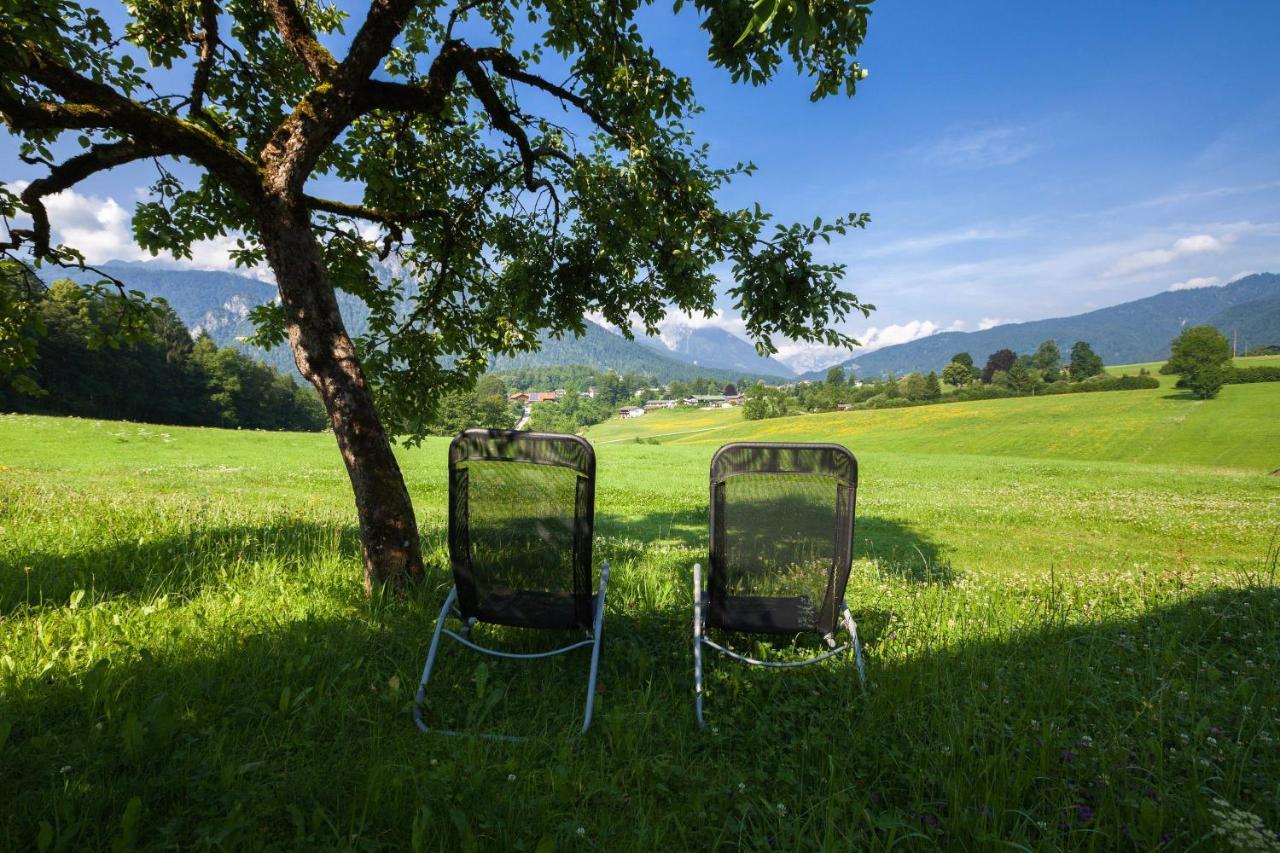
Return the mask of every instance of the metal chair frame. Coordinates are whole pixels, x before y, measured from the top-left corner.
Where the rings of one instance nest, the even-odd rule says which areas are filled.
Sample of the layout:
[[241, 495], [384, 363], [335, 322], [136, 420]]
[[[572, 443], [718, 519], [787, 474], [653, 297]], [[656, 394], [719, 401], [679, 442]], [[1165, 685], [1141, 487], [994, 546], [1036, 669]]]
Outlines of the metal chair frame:
[[[546, 652], [523, 653], [509, 652], [480, 645], [469, 638], [473, 626], [482, 620], [474, 616], [463, 617], [464, 606], [459, 603], [458, 555], [453, 553], [453, 539], [451, 534], [451, 560], [454, 564], [455, 581], [439, 613], [414, 701], [413, 716], [415, 724], [421, 731], [450, 735], [466, 735], [501, 740], [524, 740], [518, 737], [478, 732], [461, 732], [429, 727], [425, 719], [426, 693], [439, 650], [442, 635], [447, 636], [466, 648], [497, 658], [523, 660], [548, 658], [589, 646], [591, 651], [585, 711], [580, 735], [588, 730], [593, 714], [605, 610], [609, 563], [604, 560], [600, 573], [592, 624], [585, 631], [585, 639]], [[589, 443], [580, 437], [538, 433], [488, 430], [468, 430], [459, 435], [451, 445], [450, 470], [453, 471], [455, 448], [465, 455], [468, 440], [509, 442], [528, 441], [542, 442], [570, 440], [577, 443], [587, 455], [586, 469], [589, 513], [584, 523], [582, 515], [575, 517], [575, 526], [579, 536], [584, 529], [588, 548], [590, 544], [594, 501], [594, 454]], [[451, 616], [463, 621], [460, 634], [445, 626]], [[451, 473], [450, 480], [451, 531], [454, 511], [453, 478]], [[470, 551], [467, 545], [466, 560], [470, 561]], [[558, 464], [540, 461], [532, 464]], [[459, 459], [485, 458], [464, 456]]]
[[446, 620], [451, 616], [462, 618], [456, 606], [458, 588], [452, 587], [441, 609], [416, 694], [413, 713], [415, 723], [421, 731], [457, 736], [468, 735], [500, 740], [524, 740], [518, 737], [485, 733], [471, 733], [428, 727], [424, 718], [426, 690], [437, 655], [441, 636], [446, 635], [465, 647], [490, 656], [507, 659], [528, 660], [553, 657], [580, 648], [591, 646], [591, 654], [586, 703], [583, 724], [579, 734], [586, 734], [592, 719], [601, 643], [609, 565], [606, 560], [602, 567], [592, 630], [588, 631], [586, 639], [550, 651], [531, 653], [513, 653], [481, 646], [468, 638], [471, 630], [477, 619], [463, 620], [462, 634], [457, 633], [445, 627]]
[[[766, 661], [743, 655], [717, 643], [708, 637], [705, 613], [709, 600], [709, 593], [704, 589], [701, 563], [694, 563], [693, 570], [694, 611], [693, 616], [693, 644], [696, 718], [700, 727], [704, 727], [703, 646], [708, 647], [727, 657], [749, 665], [782, 669], [793, 669], [818, 663], [852, 651], [861, 689], [866, 690], [865, 664], [856, 624], [845, 600], [841, 598], [839, 605], [840, 620], [848, 635], [848, 640], [838, 646], [834, 629], [820, 637], [828, 648], [826, 652], [801, 661]], [[712, 509], [712, 528], [716, 523], [715, 516], [716, 508], [713, 483]], [[755, 447], [769, 448], [767, 443], [751, 443]], [[736, 445], [726, 445], [717, 452], [716, 457], [727, 449]], [[847, 449], [840, 447], [841, 451], [847, 454]], [[713, 457], [713, 474], [715, 462]]]

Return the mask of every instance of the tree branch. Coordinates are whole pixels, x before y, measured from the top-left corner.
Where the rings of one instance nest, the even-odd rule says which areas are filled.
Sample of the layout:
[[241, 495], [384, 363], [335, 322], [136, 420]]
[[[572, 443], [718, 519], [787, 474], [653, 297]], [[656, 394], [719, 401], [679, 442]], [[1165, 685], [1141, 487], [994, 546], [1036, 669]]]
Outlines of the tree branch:
[[217, 20], [218, 10], [217, 0], [200, 0], [201, 31], [198, 36], [200, 47], [197, 65], [194, 73], [189, 102], [189, 115], [193, 118], [207, 118], [204, 112], [204, 98], [217, 50], [220, 43]]
[[525, 187], [529, 190], [546, 189], [558, 203], [558, 197], [551, 182], [544, 177], [536, 177], [535, 172], [537, 161], [545, 158], [558, 159], [572, 166], [575, 162], [565, 151], [545, 146], [533, 148], [524, 129], [515, 119], [512, 112], [494, 89], [483, 69], [476, 62], [464, 66], [463, 71], [495, 128], [504, 133], [514, 141], [520, 153], [523, 169]]
[[341, 85], [356, 86], [370, 76], [390, 49], [392, 44], [405, 25], [417, 0], [372, 0], [369, 11], [336, 75]]
[[489, 61], [503, 54], [502, 49], [494, 47], [472, 48], [459, 40], [452, 40], [445, 43], [429, 69], [426, 80], [422, 84], [414, 85], [375, 80], [370, 80], [364, 85], [361, 101], [361, 112], [384, 110], [437, 116], [443, 111], [446, 99], [453, 89], [457, 77], [466, 63]]
[[[43, 203], [44, 198], [67, 189], [93, 174], [154, 155], [159, 151], [150, 144], [130, 140], [115, 143], [94, 145], [88, 150], [52, 168], [47, 176], [32, 181], [22, 192], [19, 197], [30, 212], [33, 225], [31, 232], [32, 250], [36, 257], [43, 258], [50, 256], [50, 225], [46, 208]], [[11, 236], [17, 241], [14, 248], [22, 242], [22, 233], [11, 231]]]
[[107, 84], [86, 78], [66, 66], [40, 46], [26, 41], [19, 56], [23, 62], [14, 72], [39, 84], [65, 99], [66, 103], [43, 101], [29, 103], [0, 90], [0, 112], [14, 129], [110, 129], [147, 142], [153, 153], [188, 157], [251, 197], [258, 191], [257, 167], [237, 148], [198, 124], [175, 116], [156, 112], [124, 96]]
[[337, 62], [331, 53], [319, 43], [310, 25], [293, 0], [262, 0], [289, 50], [296, 56], [317, 80], [327, 80], [337, 68]]

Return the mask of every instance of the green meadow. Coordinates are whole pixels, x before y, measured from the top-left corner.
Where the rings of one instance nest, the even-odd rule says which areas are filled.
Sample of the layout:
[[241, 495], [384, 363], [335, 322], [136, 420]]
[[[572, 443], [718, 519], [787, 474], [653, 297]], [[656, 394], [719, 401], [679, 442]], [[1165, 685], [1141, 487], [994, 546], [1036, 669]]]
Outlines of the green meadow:
[[[527, 736], [515, 743], [419, 734], [409, 713], [434, 618], [447, 591], [445, 439], [399, 450], [431, 566], [425, 584], [402, 600], [364, 597], [349, 486], [330, 435], [230, 431], [0, 415], [0, 799], [0, 849], [150, 848], [523, 850], [996, 848], [1029, 849], [1259, 849], [1280, 830], [1280, 476], [1280, 382], [1225, 387], [1219, 400], [1193, 401], [1165, 382], [1159, 390], [1023, 398], [745, 422], [737, 410], [663, 412], [591, 428], [599, 459], [595, 558], [612, 564], [595, 724], [579, 739], [587, 653], [528, 663], [495, 662], [446, 644], [427, 701], [431, 724]], [[847, 659], [793, 672], [754, 670], [719, 657], [709, 661], [706, 731], [693, 717], [690, 566], [705, 555], [708, 459], [727, 440], [839, 441], [858, 455], [860, 475], [850, 604], [867, 644], [869, 689], [863, 694]], [[522, 651], [548, 648], [566, 639], [481, 627], [483, 641]], [[730, 637], [737, 649], [786, 659], [812, 649]]]

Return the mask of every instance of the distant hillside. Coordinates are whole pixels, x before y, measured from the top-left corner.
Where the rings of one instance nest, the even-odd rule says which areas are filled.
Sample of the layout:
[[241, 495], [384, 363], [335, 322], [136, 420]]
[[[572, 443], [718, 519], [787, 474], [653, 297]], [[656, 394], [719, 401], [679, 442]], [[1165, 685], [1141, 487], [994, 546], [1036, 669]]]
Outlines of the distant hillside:
[[618, 373], [634, 372], [652, 375], [662, 382], [707, 377], [733, 382], [743, 378], [770, 378], [755, 370], [739, 370], [700, 366], [672, 357], [661, 344], [641, 343], [639, 338], [631, 341], [589, 320], [586, 333], [581, 337], [566, 336], [558, 339], [543, 335], [541, 350], [510, 357], [498, 357], [492, 361], [490, 369], [499, 372], [518, 368], [579, 365], [601, 370], [611, 369]]
[[1239, 351], [1243, 352], [1251, 347], [1263, 345], [1280, 345], [1280, 295], [1272, 298], [1257, 300], [1232, 307], [1221, 312], [1210, 319], [1208, 323], [1216, 327], [1229, 337], [1235, 336], [1238, 343]]
[[686, 326], [673, 328], [658, 338], [636, 338], [643, 344], [661, 354], [690, 364], [727, 370], [790, 379], [795, 377], [795, 371], [778, 360], [760, 357], [751, 344], [720, 328], [707, 326], [695, 328]]
[[[698, 336], [701, 358], [710, 359], [712, 351], [730, 355], [727, 368], [709, 360], [698, 364], [677, 357], [658, 342], [656, 350], [636, 340], [630, 341], [590, 321], [583, 338], [566, 337], [556, 340], [545, 334], [541, 351], [494, 359], [490, 369], [499, 371], [522, 367], [583, 365], [599, 370], [612, 369], [620, 373], [637, 372], [655, 376], [660, 381], [710, 376], [728, 382], [749, 379], [776, 377], [785, 366], [758, 358], [749, 344], [717, 329]], [[253, 332], [248, 310], [276, 298], [276, 286], [249, 277], [223, 272], [171, 268], [160, 263], [109, 261], [100, 269], [151, 297], [163, 297], [192, 331], [207, 331], [219, 345], [234, 345], [253, 357], [289, 373], [296, 370], [291, 351], [283, 345], [268, 352], [236, 340]], [[367, 308], [357, 299], [339, 291], [339, 305], [349, 331], [355, 336], [367, 330]], [[65, 277], [81, 282], [97, 281], [97, 273], [53, 269], [45, 274], [47, 281]], [[743, 355], [742, 347], [750, 353], [750, 359]]]
[[[954, 353], [968, 351], [980, 366], [989, 354], [1004, 347], [1021, 353], [1032, 351], [1045, 339], [1055, 339], [1065, 354], [1075, 341], [1087, 340], [1109, 365], [1167, 359], [1169, 344], [1184, 325], [1214, 324], [1230, 336], [1232, 326], [1238, 326], [1241, 339], [1253, 345], [1280, 340], [1280, 275], [1266, 273], [1251, 275], [1224, 286], [1167, 292], [1074, 316], [998, 326], [980, 332], [946, 332], [885, 348], [847, 360], [842, 365], [866, 376], [942, 369]], [[801, 378], [820, 379], [826, 371], [814, 371]]]
[[[207, 331], [219, 346], [233, 345], [255, 358], [292, 375], [297, 370], [291, 352], [283, 346], [267, 351], [241, 343], [236, 339], [251, 334], [253, 329], [247, 315], [251, 308], [274, 300], [277, 294], [275, 285], [249, 277], [226, 272], [170, 268], [160, 263], [112, 261], [99, 266], [104, 272], [123, 281], [128, 288], [138, 290], [150, 297], [163, 297], [192, 332]], [[69, 278], [81, 283], [95, 282], [101, 278], [95, 272], [51, 269], [45, 275], [46, 280]], [[345, 318], [349, 314], [362, 327], [362, 305], [343, 305]]]

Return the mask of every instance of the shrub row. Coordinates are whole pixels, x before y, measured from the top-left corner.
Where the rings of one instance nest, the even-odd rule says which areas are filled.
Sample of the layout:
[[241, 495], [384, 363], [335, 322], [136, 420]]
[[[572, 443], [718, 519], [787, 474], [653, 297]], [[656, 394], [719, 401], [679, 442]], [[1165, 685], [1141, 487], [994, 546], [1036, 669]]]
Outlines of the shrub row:
[[1280, 381], [1280, 365], [1263, 365], [1243, 368], [1235, 367], [1229, 371], [1225, 380], [1225, 384], [1244, 384], [1260, 382]]

